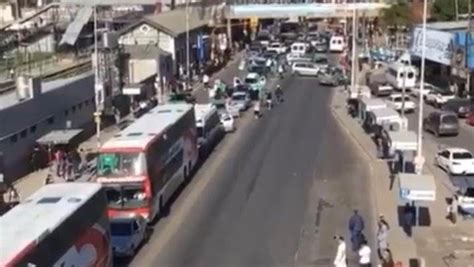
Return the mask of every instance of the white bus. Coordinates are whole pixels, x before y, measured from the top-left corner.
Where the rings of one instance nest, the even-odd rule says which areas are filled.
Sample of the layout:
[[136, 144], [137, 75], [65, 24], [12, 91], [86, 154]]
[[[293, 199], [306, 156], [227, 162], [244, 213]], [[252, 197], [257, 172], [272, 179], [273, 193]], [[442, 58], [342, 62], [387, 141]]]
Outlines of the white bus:
[[406, 89], [410, 89], [416, 86], [416, 69], [412, 66], [408, 66], [400, 62], [394, 62], [390, 64], [389, 63], [386, 74], [386, 78], [388, 82], [393, 88], [397, 90], [401, 90], [404, 84]]
[[345, 43], [344, 38], [343, 36], [337, 36], [335, 35], [331, 37], [329, 43], [329, 51], [332, 52], [343, 52], [345, 47]]
[[181, 184], [189, 178], [198, 160], [197, 137], [193, 105], [180, 103], [157, 106], [137, 120], [107, 142], [103, 144], [99, 151], [97, 166], [97, 182], [103, 183], [106, 188], [108, 203], [108, 211], [109, 217], [127, 214], [139, 214], [150, 222], [160, 213], [166, 214], [169, 200]]
[[197, 104], [194, 106], [195, 112], [196, 125], [198, 136], [198, 143], [199, 151], [200, 155], [204, 157], [208, 155], [222, 138], [225, 132], [220, 122], [220, 118], [217, 109], [214, 105], [210, 104]]
[[57, 183], [44, 186], [28, 198], [0, 217], [0, 266], [10, 267], [17, 266], [50, 266], [54, 267], [71, 266], [98, 267], [107, 267], [112, 266], [112, 253], [110, 243], [110, 236], [109, 221], [106, 213], [107, 205], [106, 195], [101, 185], [94, 183]]

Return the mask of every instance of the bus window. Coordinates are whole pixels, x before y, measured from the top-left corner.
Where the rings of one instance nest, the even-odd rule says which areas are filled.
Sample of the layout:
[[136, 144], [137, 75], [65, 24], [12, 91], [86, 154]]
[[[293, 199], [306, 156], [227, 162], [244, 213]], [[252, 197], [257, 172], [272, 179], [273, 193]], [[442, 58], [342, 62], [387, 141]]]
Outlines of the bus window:
[[144, 166], [143, 153], [105, 153], [99, 155], [98, 158], [97, 171], [99, 176], [115, 176], [140, 175], [144, 173]]

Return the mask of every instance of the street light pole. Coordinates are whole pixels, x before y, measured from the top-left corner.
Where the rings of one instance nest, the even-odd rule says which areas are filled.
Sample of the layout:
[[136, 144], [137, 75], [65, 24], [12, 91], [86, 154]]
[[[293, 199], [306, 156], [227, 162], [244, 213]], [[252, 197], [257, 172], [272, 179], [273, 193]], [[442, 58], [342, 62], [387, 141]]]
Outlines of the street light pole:
[[468, 3], [468, 31], [466, 35], [466, 44], [465, 53], [466, 61], [465, 59], [466, 65], [463, 67], [466, 67], [466, 86], [467, 92], [469, 95], [470, 91], [471, 75], [468, 67], [467, 64], [469, 55], [470, 57], [471, 45], [471, 41], [472, 21], [472, 7], [471, 0], [469, 0]]
[[427, 12], [427, 1], [429, 0], [424, 0], [423, 11], [423, 16], [422, 39], [422, 54], [421, 58], [420, 85], [420, 97], [418, 98], [419, 102], [418, 126], [417, 147], [417, 153], [415, 161], [416, 169], [416, 174], [421, 174], [423, 169], [424, 159], [422, 152], [422, 139], [423, 129], [422, 125], [423, 121], [423, 98], [422, 93], [424, 92], [425, 76], [425, 72], [426, 40], [426, 34]]
[[355, 7], [353, 10], [353, 14], [352, 19], [353, 17], [352, 24], [352, 57], [351, 79], [351, 91], [354, 90], [355, 90], [356, 82], [356, 77], [355, 73], [356, 69], [356, 59], [357, 61], [356, 54], [356, 33], [357, 35], [356, 26], [356, 19], [357, 21], [356, 14], [357, 16]]
[[[401, 117], [404, 118], [405, 118], [405, 105], [406, 87], [406, 77], [407, 73], [406, 66], [404, 66], [403, 68], [403, 72], [402, 89], [402, 100], [401, 113]], [[420, 92], [420, 96], [421, 98], [421, 94]]]
[[101, 107], [100, 109], [102, 96], [101, 94], [99, 82], [99, 61], [98, 48], [97, 25], [97, 6], [93, 5], [94, 11], [94, 53], [95, 61], [94, 78], [96, 110], [94, 114], [96, 126], [97, 149], [99, 149], [101, 145], [101, 140], [100, 142], [101, 136]]
[[189, 27], [190, 29], [189, 22], [189, 0], [186, 0], [186, 4], [185, 8], [186, 18], [185, 17], [186, 23], [186, 89], [188, 89], [190, 78], [190, 42], [189, 44], [190, 40]]

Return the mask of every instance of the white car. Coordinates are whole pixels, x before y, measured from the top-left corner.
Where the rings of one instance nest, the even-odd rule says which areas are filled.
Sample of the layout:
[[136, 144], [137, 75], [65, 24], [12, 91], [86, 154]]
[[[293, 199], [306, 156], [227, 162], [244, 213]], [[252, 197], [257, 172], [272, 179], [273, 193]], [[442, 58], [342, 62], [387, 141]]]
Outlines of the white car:
[[122, 256], [129, 257], [134, 255], [138, 247], [146, 240], [148, 236], [147, 227], [147, 222], [143, 217], [139, 215], [133, 216], [127, 216], [110, 218], [111, 241], [113, 252], [115, 256]]
[[[474, 187], [466, 187], [461, 194], [458, 194], [458, 201], [460, 209], [466, 213], [472, 215], [474, 215]], [[473, 179], [471, 178], [466, 178], [469, 179]]]
[[425, 83], [424, 86], [422, 93], [421, 90], [420, 84], [418, 84], [413, 88], [410, 89], [410, 94], [414, 97], [419, 97], [421, 92], [421, 94], [425, 100], [426, 98], [426, 96], [431, 93], [437, 90], [439, 90], [440, 89], [431, 84], [427, 83]]
[[288, 53], [286, 56], [286, 60], [289, 65], [290, 65], [295, 62], [311, 62], [312, 58], [307, 56], [301, 55], [303, 54], [293, 53]]
[[315, 77], [319, 74], [320, 70], [320, 69], [316, 64], [309, 62], [297, 62], [292, 64], [292, 74], [296, 75], [305, 76], [311, 76]]
[[[387, 101], [387, 105], [392, 108], [398, 111], [402, 111], [403, 101], [403, 95], [401, 94], [393, 94], [388, 97]], [[404, 97], [405, 102], [404, 111], [407, 112], [414, 112], [416, 105], [408, 96]]]
[[271, 43], [267, 48], [267, 51], [274, 51], [278, 54], [282, 54], [286, 52], [287, 50], [287, 49], [283, 44], [278, 42], [273, 42], [275, 43]]
[[474, 174], [474, 158], [471, 152], [465, 149], [461, 148], [446, 148], [448, 149], [443, 149], [436, 154], [435, 159], [436, 164], [450, 174], [457, 175], [461, 175]]
[[450, 100], [455, 99], [455, 97], [456, 97], [454, 93], [449, 91], [434, 90], [426, 94], [425, 100], [427, 103], [432, 105], [436, 107], [440, 107], [444, 104]]
[[232, 116], [228, 113], [221, 113], [220, 116], [220, 121], [226, 133], [227, 132], [231, 132], [235, 131], [235, 122], [233, 116]]
[[248, 85], [250, 89], [254, 90], [258, 90], [263, 89], [266, 83], [266, 78], [261, 76], [257, 73], [251, 72], [250, 74], [249, 72], [245, 78], [244, 83]]

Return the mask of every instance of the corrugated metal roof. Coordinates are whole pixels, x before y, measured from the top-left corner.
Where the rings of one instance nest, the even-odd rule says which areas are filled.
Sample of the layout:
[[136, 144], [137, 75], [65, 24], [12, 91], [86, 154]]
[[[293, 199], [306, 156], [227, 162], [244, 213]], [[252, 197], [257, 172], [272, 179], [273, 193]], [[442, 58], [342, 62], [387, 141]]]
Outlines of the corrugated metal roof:
[[93, 8], [91, 7], [82, 7], [77, 13], [77, 14], [73, 22], [69, 24], [61, 40], [60, 45], [64, 44], [65, 43], [70, 45], [74, 45], [78, 38], [82, 29], [87, 22], [88, 22], [91, 17], [93, 12]]

